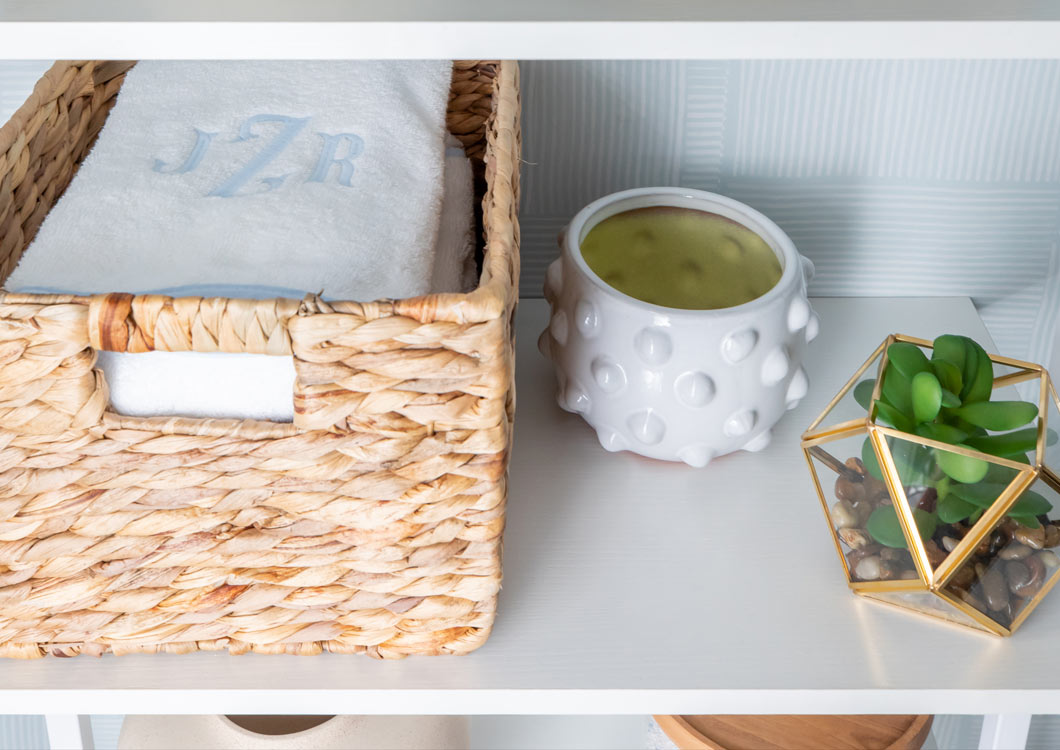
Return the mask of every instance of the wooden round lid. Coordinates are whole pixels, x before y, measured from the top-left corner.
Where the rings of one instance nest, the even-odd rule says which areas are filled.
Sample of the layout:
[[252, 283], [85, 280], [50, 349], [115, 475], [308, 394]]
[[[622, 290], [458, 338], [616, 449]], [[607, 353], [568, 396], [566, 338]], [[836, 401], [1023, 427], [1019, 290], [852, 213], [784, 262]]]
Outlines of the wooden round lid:
[[658, 715], [654, 717], [666, 735], [682, 750], [920, 750], [930, 730], [933, 716], [926, 715]]

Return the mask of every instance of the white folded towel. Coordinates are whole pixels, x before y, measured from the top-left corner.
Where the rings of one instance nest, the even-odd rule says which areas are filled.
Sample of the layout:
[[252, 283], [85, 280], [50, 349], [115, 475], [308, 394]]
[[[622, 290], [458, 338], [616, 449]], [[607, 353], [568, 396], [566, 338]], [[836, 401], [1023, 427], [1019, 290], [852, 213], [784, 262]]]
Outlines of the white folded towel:
[[451, 61], [260, 62], [144, 61], [130, 71], [100, 137], [68, 189], [50, 213], [25, 258], [9, 279], [7, 289], [26, 288], [46, 280], [46, 286], [73, 292], [182, 290], [213, 285], [246, 289], [244, 296], [271, 296], [260, 289], [288, 291], [287, 297], [322, 291], [325, 298], [362, 300], [415, 296], [430, 291], [435, 240], [441, 216], [447, 111]]
[[[210, 65], [226, 66], [219, 75], [226, 82], [233, 70], [241, 80], [277, 72], [276, 89], [308, 109], [312, 99], [299, 99], [290, 83], [300, 77], [333, 80], [337, 74], [354, 77], [350, 68], [364, 66], [375, 83], [418, 75], [414, 65], [425, 65], [424, 75], [447, 91], [451, 64], [365, 63], [141, 63], [133, 69], [93, 151], [4, 286], [11, 291], [54, 293], [92, 293], [108, 291], [263, 298], [300, 296], [323, 289], [325, 298], [362, 300], [470, 290], [475, 284], [473, 187], [470, 163], [458, 141], [448, 134], [437, 146], [440, 171], [428, 157], [420, 170], [408, 153], [404, 130], [378, 131], [379, 139], [390, 147], [369, 175], [383, 176], [391, 158], [400, 178], [387, 183], [400, 193], [388, 207], [379, 201], [386, 191], [374, 192], [356, 181], [371, 179], [360, 169], [369, 149], [350, 159], [353, 175], [345, 173], [339, 143], [323, 184], [294, 171], [274, 187], [249, 179], [229, 197], [195, 195], [209, 181], [200, 173], [215, 146], [247, 147], [245, 142], [228, 143], [200, 135], [190, 140], [190, 162], [195, 162], [195, 142], [203, 152], [196, 167], [168, 175], [166, 164], [144, 176], [124, 137], [113, 134], [136, 129], [126, 118], [141, 117], [140, 131], [167, 132], [167, 119], [124, 104], [145, 87], [175, 77], [205, 77], [216, 90]], [[169, 353], [123, 354], [101, 351], [99, 361], [110, 386], [113, 409], [128, 416], [180, 416], [292, 420], [293, 365], [290, 358], [240, 354]], [[438, 105], [437, 97], [415, 85], [405, 92], [402, 106]], [[278, 169], [296, 155], [293, 141], [269, 165]], [[318, 93], [317, 110], [329, 110], [333, 99]], [[273, 136], [283, 123], [259, 121], [249, 131], [274, 125]], [[223, 175], [214, 167], [212, 180], [239, 173], [232, 164]], [[311, 192], [277, 202], [285, 190]], [[269, 139], [263, 136], [248, 139], [260, 151]], [[133, 197], [146, 189], [152, 200], [136, 202]], [[173, 189], [162, 178], [182, 179]], [[414, 111], [398, 119], [422, 120]], [[337, 115], [331, 114], [321, 122], [335, 123]], [[388, 243], [396, 235], [406, 244]], [[416, 200], [428, 208], [417, 213]], [[433, 66], [443, 67], [442, 81]], [[372, 120], [358, 114], [358, 123]], [[245, 233], [231, 228], [246, 225]]]

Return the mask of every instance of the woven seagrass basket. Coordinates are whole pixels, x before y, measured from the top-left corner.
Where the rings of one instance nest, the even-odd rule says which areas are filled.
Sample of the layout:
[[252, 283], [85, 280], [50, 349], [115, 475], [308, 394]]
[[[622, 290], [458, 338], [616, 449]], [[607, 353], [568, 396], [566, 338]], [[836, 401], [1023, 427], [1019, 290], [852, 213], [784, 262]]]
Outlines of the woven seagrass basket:
[[[487, 639], [495, 614], [514, 399], [512, 329], [518, 274], [517, 192], [520, 136], [518, 70], [512, 62], [471, 61], [455, 64], [447, 122], [475, 165], [482, 226], [481, 284], [471, 293], [368, 302], [178, 298], [109, 294], [90, 297], [0, 293], [0, 655], [29, 658], [47, 654], [216, 651], [276, 653], [363, 652], [382, 658], [472, 651]], [[131, 62], [80, 61], [55, 64], [0, 134], [0, 278], [7, 277], [99, 133]], [[250, 352], [295, 358], [294, 423], [179, 418], [129, 418], [112, 412], [96, 353], [100, 350]]]

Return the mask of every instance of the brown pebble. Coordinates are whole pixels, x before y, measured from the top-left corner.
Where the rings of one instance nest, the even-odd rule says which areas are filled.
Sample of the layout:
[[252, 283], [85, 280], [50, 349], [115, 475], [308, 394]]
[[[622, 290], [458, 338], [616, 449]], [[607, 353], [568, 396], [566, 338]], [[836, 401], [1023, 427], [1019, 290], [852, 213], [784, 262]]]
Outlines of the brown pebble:
[[988, 608], [995, 612], [1001, 611], [1007, 608], [1009, 603], [1008, 587], [1002, 573], [995, 568], [989, 568], [980, 578], [983, 592]]
[[987, 608], [985, 604], [977, 597], [969, 591], [965, 590], [959, 590], [958, 595], [961, 600], [980, 611], [985, 612]]
[[836, 497], [842, 500], [851, 501], [860, 500], [865, 497], [865, 488], [863, 483], [850, 481], [845, 476], [841, 476], [836, 479], [834, 488]]
[[1010, 592], [1018, 596], [1024, 596], [1025, 589], [1032, 576], [1030, 569], [1022, 562], [1015, 560], [1008, 562], [1005, 566], [1004, 572], [1009, 588]]
[[874, 503], [866, 498], [859, 501], [852, 502], [851, 505], [857, 517], [858, 521], [857, 525], [862, 527], [866, 525], [868, 520], [875, 508]]
[[926, 488], [926, 489], [908, 498], [909, 501], [912, 506], [923, 510], [930, 513], [935, 512], [937, 503], [937, 491], [933, 488]]
[[999, 552], [999, 557], [1004, 560], [1015, 561], [1022, 560], [1029, 556], [1034, 551], [1030, 548], [1017, 542], [1011, 542]]
[[863, 476], [867, 474], [863, 463], [860, 458], [854, 457], [850, 457], [845, 461], [845, 465]]
[[881, 560], [879, 568], [879, 580], [893, 580], [898, 578], [903, 568], [892, 561], [887, 561]]
[[853, 550], [858, 550], [873, 544], [871, 537], [865, 530], [854, 528], [842, 528], [837, 531], [840, 538], [847, 546]]
[[1060, 528], [1052, 524], [1050, 524], [1044, 527], [1045, 531], [1044, 546], [1046, 548], [1052, 548], [1060, 545]]
[[856, 577], [861, 580], [866, 581], [879, 579], [881, 574], [882, 562], [878, 556], [872, 555], [860, 560], [857, 564], [854, 571]]
[[899, 577], [900, 579], [905, 580], [914, 580], [919, 578], [917, 571], [913, 570], [903, 570]]
[[859, 516], [849, 501], [843, 500], [839, 500], [831, 508], [830, 513], [832, 521], [836, 528], [840, 530], [852, 528], [858, 526]]
[[1029, 570], [1030, 576], [1019, 593], [1020, 596], [1027, 597], [1033, 597], [1040, 591], [1045, 582], [1046, 576], [1046, 572], [1044, 562], [1036, 555], [1025, 559], [1023, 563]]
[[1041, 527], [1034, 529], [1021, 525], [1014, 531], [1013, 536], [1016, 540], [1029, 547], [1036, 550], [1043, 549], [1045, 542], [1045, 530]]
[[1060, 566], [1060, 557], [1058, 557], [1056, 553], [1049, 550], [1044, 550], [1037, 553], [1035, 556], [1042, 561], [1047, 571], [1051, 571]]
[[924, 544], [928, 560], [932, 568], [937, 568], [946, 558], [948, 553], [942, 550], [933, 539], [928, 541]]
[[857, 549], [853, 549], [846, 553], [847, 565], [852, 575], [858, 563], [865, 557], [876, 554], [882, 546], [878, 544], [873, 544]]
[[968, 566], [964, 566], [956, 571], [950, 579], [948, 585], [957, 589], [966, 590], [975, 582], [976, 578], [974, 569]]

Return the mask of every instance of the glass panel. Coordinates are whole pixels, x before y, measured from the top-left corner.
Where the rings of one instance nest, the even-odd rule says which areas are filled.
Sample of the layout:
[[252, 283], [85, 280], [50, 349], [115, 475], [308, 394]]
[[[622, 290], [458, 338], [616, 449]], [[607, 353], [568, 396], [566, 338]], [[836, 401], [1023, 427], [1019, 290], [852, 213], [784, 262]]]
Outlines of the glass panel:
[[844, 558], [849, 580], [855, 582], [882, 580], [917, 579], [917, 574], [912, 559], [904, 547], [887, 546], [871, 535], [868, 529], [868, 522], [878, 507], [891, 507], [891, 501], [884, 482], [867, 472], [862, 457], [867, 450], [874, 467], [876, 462], [866, 432], [832, 441], [808, 449], [814, 473], [819, 483], [831, 528]]
[[1046, 418], [1047, 434], [1044, 463], [1056, 477], [1060, 479], [1060, 403], [1054, 382], [1050, 382], [1046, 398]]
[[986, 632], [993, 632], [977, 622], [971, 617], [940, 597], [927, 591], [921, 592], [858, 592], [867, 598], [878, 600], [921, 614], [974, 628]]
[[[881, 354], [875, 354], [866, 361], [864, 373], [848, 384], [841, 390], [834, 406], [824, 412], [807, 431], [808, 435], [824, 433], [836, 425], [856, 419], [864, 419], [867, 415], [866, 409], [858, 400], [868, 403], [868, 398], [871, 393], [871, 383], [876, 377]], [[848, 371], [841, 373], [829, 372], [825, 377], [849, 377], [852, 373]]]
[[1011, 628], [1027, 605], [1037, 598], [1060, 568], [1060, 560], [1053, 548], [1060, 547], [1060, 493], [1040, 479], [1019, 498], [1008, 514], [995, 525], [947, 583], [944, 590], [974, 607], [1002, 626]]
[[995, 383], [992, 389], [991, 400], [1026, 400], [1037, 403], [1040, 395], [1040, 381], [1038, 372], [1021, 367], [992, 362], [993, 372], [995, 381], [999, 378], [1006, 378], [999, 384]]
[[[886, 436], [885, 440], [925, 547], [929, 569], [933, 571], [944, 562], [962, 538], [976, 529], [980, 518], [1020, 473], [1017, 469], [991, 463], [985, 459], [966, 457], [948, 450], [931, 447], [901, 438]], [[878, 538], [890, 533], [894, 544], [901, 540], [894, 535], [897, 521], [893, 509], [889, 515], [881, 510], [869, 524], [869, 531]], [[869, 465], [870, 473], [877, 468]]]

